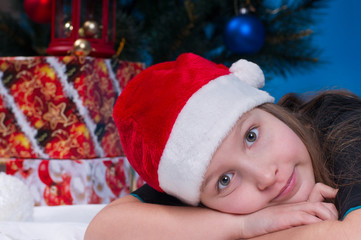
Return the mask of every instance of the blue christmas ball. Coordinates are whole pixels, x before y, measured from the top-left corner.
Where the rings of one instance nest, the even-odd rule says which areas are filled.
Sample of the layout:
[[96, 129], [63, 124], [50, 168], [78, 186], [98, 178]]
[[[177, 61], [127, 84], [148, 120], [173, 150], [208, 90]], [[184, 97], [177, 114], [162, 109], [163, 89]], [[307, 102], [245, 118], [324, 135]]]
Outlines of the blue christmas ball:
[[265, 35], [265, 30], [263, 25], [261, 21], [257, 17], [247, 14], [243, 14], [234, 17], [227, 23], [224, 32], [224, 41], [226, 46], [231, 52], [239, 54], [252, 54], [256, 53], [260, 50], [264, 43]]

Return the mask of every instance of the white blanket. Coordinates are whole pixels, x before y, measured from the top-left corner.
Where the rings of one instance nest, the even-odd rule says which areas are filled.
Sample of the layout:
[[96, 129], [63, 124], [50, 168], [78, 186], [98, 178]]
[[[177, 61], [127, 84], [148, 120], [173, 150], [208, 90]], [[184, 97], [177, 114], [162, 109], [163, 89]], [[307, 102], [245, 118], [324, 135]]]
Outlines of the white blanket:
[[106, 205], [100, 204], [95, 205], [76, 205], [56, 206], [52, 207], [48, 206], [34, 207], [34, 217], [33, 221], [23, 222], [0, 222], [0, 240], [83, 240], [86, 229], [92, 218]]

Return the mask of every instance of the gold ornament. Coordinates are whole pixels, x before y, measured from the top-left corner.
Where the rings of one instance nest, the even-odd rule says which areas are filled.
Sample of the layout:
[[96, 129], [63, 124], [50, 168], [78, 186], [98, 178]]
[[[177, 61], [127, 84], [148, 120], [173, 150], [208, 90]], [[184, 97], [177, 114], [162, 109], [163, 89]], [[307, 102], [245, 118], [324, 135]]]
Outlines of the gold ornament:
[[90, 38], [98, 38], [99, 36], [99, 26], [97, 22], [89, 20], [89, 21], [84, 22], [83, 28], [85, 36], [85, 37]]
[[71, 21], [69, 21], [65, 23], [64, 26], [64, 33], [65, 37], [70, 37], [72, 32], [73, 28]]
[[91, 47], [90, 42], [84, 39], [78, 39], [74, 42], [73, 47], [73, 51], [76, 56], [88, 56], [91, 51]]
[[80, 29], [79, 27], [78, 34], [80, 37], [85, 37], [84, 29], [81, 27]]

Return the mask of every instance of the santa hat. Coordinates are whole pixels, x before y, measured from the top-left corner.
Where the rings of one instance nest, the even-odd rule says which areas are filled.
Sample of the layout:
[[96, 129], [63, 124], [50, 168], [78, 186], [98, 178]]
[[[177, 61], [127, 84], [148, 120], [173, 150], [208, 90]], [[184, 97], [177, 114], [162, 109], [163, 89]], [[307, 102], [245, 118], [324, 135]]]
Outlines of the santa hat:
[[264, 85], [264, 76], [262, 70], [255, 64], [241, 59], [228, 68], [223, 65], [218, 65], [199, 56], [189, 53], [179, 55], [176, 61], [160, 63], [147, 68], [129, 82], [117, 100], [113, 114], [125, 153], [130, 163], [135, 170], [150, 186], [159, 191], [168, 193], [191, 205], [198, 205], [200, 197], [200, 190], [206, 170], [216, 149], [242, 115], [253, 108], [267, 102], [275, 101], [268, 93], [258, 89]]

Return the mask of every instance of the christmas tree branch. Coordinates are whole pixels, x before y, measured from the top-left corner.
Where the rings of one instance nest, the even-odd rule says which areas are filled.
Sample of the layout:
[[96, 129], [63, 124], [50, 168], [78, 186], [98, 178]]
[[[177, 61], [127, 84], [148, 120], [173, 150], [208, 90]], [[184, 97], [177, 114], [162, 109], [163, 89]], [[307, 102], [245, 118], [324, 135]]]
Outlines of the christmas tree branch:
[[0, 46], [0, 52], [1, 56], [20, 56], [33, 55], [31, 54], [37, 55], [33, 48], [31, 44], [32, 40], [28, 34], [22, 29], [16, 20], [12, 18], [9, 14], [0, 11], [0, 38], [2, 42]]

